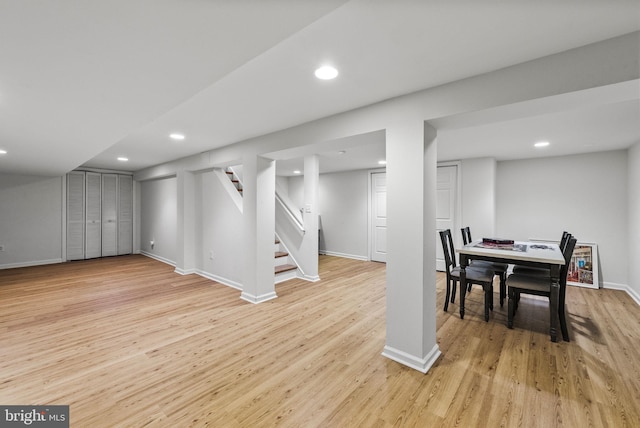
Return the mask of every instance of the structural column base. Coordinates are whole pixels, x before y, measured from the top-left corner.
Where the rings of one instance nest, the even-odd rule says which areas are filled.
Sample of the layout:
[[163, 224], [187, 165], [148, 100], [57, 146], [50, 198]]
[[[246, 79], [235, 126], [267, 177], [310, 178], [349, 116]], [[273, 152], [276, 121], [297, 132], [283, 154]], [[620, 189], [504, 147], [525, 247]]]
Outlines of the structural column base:
[[405, 352], [386, 345], [383, 350], [382, 355], [401, 364], [402, 364], [426, 374], [433, 364], [434, 364], [441, 354], [439, 348], [436, 344], [429, 353], [421, 359]]
[[247, 293], [243, 291], [240, 296], [243, 300], [256, 304], [264, 302], [278, 297], [275, 292], [272, 292], [257, 296]]

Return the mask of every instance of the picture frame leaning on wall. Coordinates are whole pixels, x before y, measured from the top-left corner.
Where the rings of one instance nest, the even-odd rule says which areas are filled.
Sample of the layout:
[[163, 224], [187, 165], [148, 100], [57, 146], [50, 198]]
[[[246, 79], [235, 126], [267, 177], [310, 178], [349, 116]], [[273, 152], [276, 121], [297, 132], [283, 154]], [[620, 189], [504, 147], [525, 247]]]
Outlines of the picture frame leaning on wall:
[[[599, 279], [599, 269], [597, 244], [593, 243], [577, 242], [569, 265], [569, 270], [567, 276], [567, 285], [570, 285], [596, 289], [600, 288]], [[559, 241], [542, 239], [529, 239], [533, 242], [559, 243]]]

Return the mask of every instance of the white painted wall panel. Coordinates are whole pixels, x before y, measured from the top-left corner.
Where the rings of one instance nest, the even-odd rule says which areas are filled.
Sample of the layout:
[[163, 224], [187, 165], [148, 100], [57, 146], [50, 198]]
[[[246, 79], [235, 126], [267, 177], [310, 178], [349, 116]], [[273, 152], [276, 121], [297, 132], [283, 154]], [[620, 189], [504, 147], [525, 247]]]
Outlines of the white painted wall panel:
[[[319, 181], [320, 249], [325, 252], [358, 258], [367, 259], [369, 251], [368, 244], [368, 170], [363, 170], [345, 172], [320, 174]], [[290, 177], [289, 182], [289, 197], [302, 208], [303, 205], [303, 177]]]
[[[167, 262], [175, 264], [176, 256], [177, 210], [177, 197], [176, 176], [166, 178], [141, 182], [141, 251], [150, 254]], [[153, 249], [152, 247], [150, 241], [154, 241]]]
[[571, 232], [581, 242], [592, 242], [598, 244], [601, 282], [622, 285], [630, 283], [627, 273], [628, 221], [627, 150], [580, 155], [497, 162], [497, 232], [499, 236], [520, 240], [532, 238], [549, 239], [559, 239], [564, 230]]
[[0, 245], [4, 246], [5, 250], [0, 252], [0, 268], [16, 267], [58, 262], [62, 261], [62, 250], [64, 201], [65, 177], [46, 177], [0, 173]]
[[628, 178], [629, 228], [628, 226], [629, 249], [628, 284], [638, 303], [640, 303], [640, 278], [637, 274], [638, 261], [640, 260], [640, 142], [638, 142], [628, 151]]
[[[495, 226], [496, 218], [496, 161], [492, 158], [481, 158], [477, 159], [465, 159], [461, 161], [461, 193], [462, 217], [460, 227], [470, 227], [473, 239], [495, 236], [496, 232]], [[457, 246], [462, 243], [460, 230], [457, 230], [455, 236]]]
[[196, 266], [208, 275], [220, 278], [230, 285], [241, 284], [243, 279], [244, 256], [242, 250], [243, 219], [242, 214], [214, 173], [210, 171], [195, 175], [196, 197], [200, 206], [197, 210], [199, 243]]

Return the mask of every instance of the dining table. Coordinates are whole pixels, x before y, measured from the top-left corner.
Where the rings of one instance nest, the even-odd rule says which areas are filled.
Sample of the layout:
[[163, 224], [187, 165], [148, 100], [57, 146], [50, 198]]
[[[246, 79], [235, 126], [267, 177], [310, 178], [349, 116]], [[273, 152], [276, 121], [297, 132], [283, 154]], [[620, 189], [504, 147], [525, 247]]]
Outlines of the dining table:
[[[481, 260], [491, 262], [503, 263], [549, 269], [550, 275], [550, 336], [552, 342], [557, 342], [557, 335], [559, 320], [559, 310], [565, 310], [559, 307], [560, 279], [560, 271], [565, 262], [563, 254], [557, 243], [530, 241], [518, 241], [487, 239], [482, 239], [471, 242], [458, 249], [460, 268], [460, 317], [464, 319], [466, 287], [461, 285], [466, 283], [466, 267], [470, 265], [473, 260]], [[500, 296], [502, 302], [506, 293], [506, 286], [501, 283]], [[503, 242], [497, 245], [496, 242]]]

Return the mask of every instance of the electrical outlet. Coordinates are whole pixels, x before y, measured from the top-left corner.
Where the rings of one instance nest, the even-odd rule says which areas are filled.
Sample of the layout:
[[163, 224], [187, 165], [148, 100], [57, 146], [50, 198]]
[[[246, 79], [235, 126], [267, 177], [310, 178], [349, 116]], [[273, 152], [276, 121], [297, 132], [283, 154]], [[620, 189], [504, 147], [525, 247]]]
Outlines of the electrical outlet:
[[211, 250], [209, 253], [209, 259], [212, 260], [214, 259], [214, 252]]
[[5, 251], [5, 246], [4, 245], [0, 245], [0, 251]]

